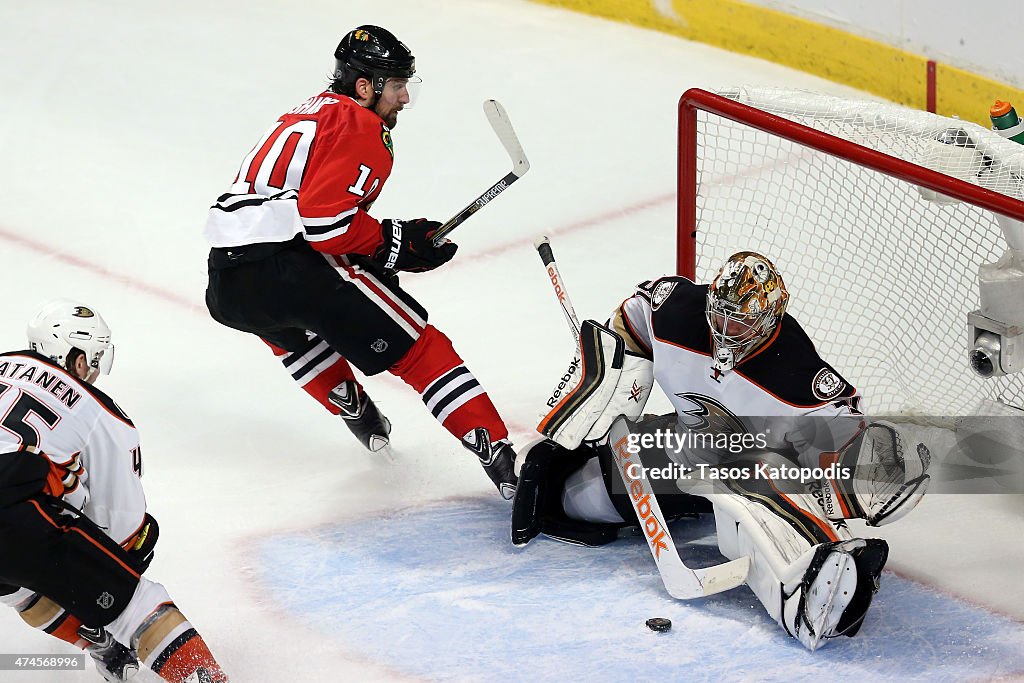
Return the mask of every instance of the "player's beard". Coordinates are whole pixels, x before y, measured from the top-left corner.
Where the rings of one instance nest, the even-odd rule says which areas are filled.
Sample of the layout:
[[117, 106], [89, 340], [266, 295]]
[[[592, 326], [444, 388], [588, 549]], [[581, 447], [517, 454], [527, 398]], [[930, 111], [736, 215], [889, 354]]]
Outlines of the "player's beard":
[[397, 125], [397, 121], [399, 109], [397, 108], [393, 108], [385, 111], [381, 111], [382, 107], [379, 98], [374, 107], [375, 111], [390, 129], [394, 129]]

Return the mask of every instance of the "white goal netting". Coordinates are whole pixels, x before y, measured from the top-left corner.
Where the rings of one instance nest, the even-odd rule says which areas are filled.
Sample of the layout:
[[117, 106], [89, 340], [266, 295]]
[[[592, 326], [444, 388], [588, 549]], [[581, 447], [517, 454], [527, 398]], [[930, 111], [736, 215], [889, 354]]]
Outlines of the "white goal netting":
[[[860, 388], [872, 413], [951, 417], [971, 412], [983, 398], [1024, 406], [1024, 374], [984, 380], [971, 373], [967, 360], [967, 314], [978, 307], [978, 267], [996, 261], [1007, 248], [994, 214], [965, 202], [949, 202], [910, 183], [705, 111], [697, 111], [697, 281], [707, 282], [727, 255], [744, 248], [760, 251], [776, 262], [791, 292], [790, 312], [803, 324], [824, 358]], [[758, 88], [743, 88], [719, 94], [861, 145], [1019, 199], [1024, 198], [1024, 147], [974, 124], [877, 102], [852, 101], [805, 92]]]

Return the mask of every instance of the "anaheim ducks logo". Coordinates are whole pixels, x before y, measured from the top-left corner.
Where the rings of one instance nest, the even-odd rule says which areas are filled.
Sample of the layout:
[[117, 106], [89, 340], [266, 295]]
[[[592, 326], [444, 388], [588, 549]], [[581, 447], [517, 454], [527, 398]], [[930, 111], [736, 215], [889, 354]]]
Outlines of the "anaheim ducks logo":
[[833, 371], [826, 367], [821, 369], [815, 376], [812, 382], [812, 390], [814, 395], [821, 400], [829, 400], [839, 395], [846, 387], [846, 383]]
[[382, 142], [392, 158], [394, 157], [392, 136], [389, 128], [385, 125], [386, 126], [382, 126]]
[[654, 288], [651, 299], [652, 310], [658, 310], [662, 304], [666, 301], [676, 285], [676, 282], [665, 281], [660, 283]]
[[690, 430], [696, 432], [711, 432], [723, 434], [743, 434], [748, 431], [739, 418], [721, 403], [709, 397], [693, 393], [678, 393], [676, 396], [691, 404], [692, 408], [678, 410], [681, 423]]
[[93, 311], [87, 307], [83, 306], [76, 306], [73, 313], [74, 317], [89, 318], [96, 316]]

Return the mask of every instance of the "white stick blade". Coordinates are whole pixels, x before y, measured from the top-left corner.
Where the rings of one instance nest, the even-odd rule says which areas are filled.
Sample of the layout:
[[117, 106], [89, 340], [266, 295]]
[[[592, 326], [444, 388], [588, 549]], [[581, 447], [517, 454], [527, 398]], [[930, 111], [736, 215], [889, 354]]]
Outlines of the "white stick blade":
[[503, 106], [495, 100], [484, 100], [483, 107], [485, 114], [492, 128], [506, 150], [513, 163], [512, 172], [518, 177], [523, 176], [530, 168], [530, 164], [521, 145]]
[[667, 591], [674, 599], [690, 600], [707, 596], [735, 588], [745, 583], [749, 570], [749, 557], [742, 557], [732, 561], [701, 569], [682, 571], [669, 567], [662, 568], [662, 577]]
[[732, 561], [703, 569], [695, 570], [703, 587], [703, 595], [710, 595], [737, 587], [745, 582], [749, 572], [750, 557], [742, 557]]

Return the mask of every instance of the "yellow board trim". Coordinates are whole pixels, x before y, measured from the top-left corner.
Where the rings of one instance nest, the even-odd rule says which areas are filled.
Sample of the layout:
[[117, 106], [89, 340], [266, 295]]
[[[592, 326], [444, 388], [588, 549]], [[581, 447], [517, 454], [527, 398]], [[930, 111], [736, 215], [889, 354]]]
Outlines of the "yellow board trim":
[[[735, 0], [663, 0], [662, 5], [670, 3], [676, 18], [666, 16], [655, 7], [655, 0], [532, 0], [539, 3], [563, 8], [659, 31], [770, 61], [868, 92], [916, 109], [927, 110], [927, 81], [928, 59], [887, 44], [779, 11]], [[989, 127], [988, 108], [997, 99], [1008, 100], [1024, 112], [1024, 90], [939, 62], [936, 66], [936, 114], [955, 116]]]

